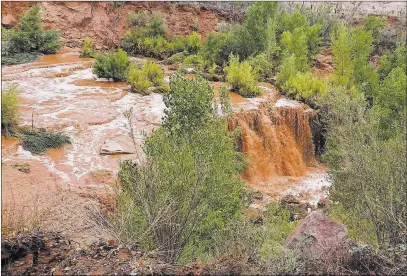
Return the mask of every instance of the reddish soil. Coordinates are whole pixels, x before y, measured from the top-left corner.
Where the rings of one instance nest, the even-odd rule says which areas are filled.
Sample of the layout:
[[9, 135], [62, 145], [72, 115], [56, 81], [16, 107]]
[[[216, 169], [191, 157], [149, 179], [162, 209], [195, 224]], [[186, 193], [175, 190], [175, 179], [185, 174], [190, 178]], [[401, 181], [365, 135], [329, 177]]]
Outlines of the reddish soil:
[[[155, 13], [161, 14], [168, 27], [168, 32], [170, 36], [175, 34], [180, 35], [186, 35], [192, 33], [194, 22], [198, 22], [198, 32], [204, 37], [210, 32], [215, 30], [217, 23], [223, 21], [215, 12], [204, 7], [196, 5], [171, 2], [126, 2], [120, 7], [113, 7], [110, 2], [37, 2], [41, 8], [43, 16], [43, 23], [46, 28], [56, 28], [60, 33], [63, 40], [67, 46], [81, 47], [85, 37], [91, 37], [95, 42], [97, 48], [108, 47], [112, 46], [115, 47], [120, 45], [121, 38], [128, 29], [128, 13], [135, 11], [140, 11], [145, 10]], [[30, 2], [1, 2], [2, 10], [1, 12], [3, 24], [7, 23], [7, 26], [15, 25], [22, 13], [36, 3]]]

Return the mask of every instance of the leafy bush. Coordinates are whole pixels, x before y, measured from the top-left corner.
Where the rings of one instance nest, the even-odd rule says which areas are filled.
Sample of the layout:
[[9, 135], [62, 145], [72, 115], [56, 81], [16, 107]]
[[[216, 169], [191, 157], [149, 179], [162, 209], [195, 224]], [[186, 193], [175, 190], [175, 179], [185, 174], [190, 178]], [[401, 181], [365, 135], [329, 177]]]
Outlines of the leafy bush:
[[292, 55], [284, 57], [281, 65], [276, 76], [276, 84], [280, 86], [284, 84], [288, 79], [296, 74], [298, 70], [297, 71], [296, 62], [296, 58], [294, 54], [292, 54]]
[[167, 35], [166, 26], [163, 21], [159, 16], [153, 14], [149, 16], [148, 23], [145, 22], [144, 13], [139, 14], [137, 13], [129, 14], [130, 25], [131, 24], [141, 25], [133, 28], [130, 32], [126, 33], [123, 39], [123, 49], [131, 55], [141, 54], [148, 56], [157, 57], [161, 58], [165, 56], [167, 57], [173, 54], [174, 45], [169, 42], [166, 37]]
[[187, 51], [191, 54], [196, 54], [199, 50], [201, 47], [201, 36], [196, 32], [194, 32], [186, 38], [186, 44], [185, 46]]
[[212, 265], [208, 268], [209, 274], [222, 275], [228, 274], [271, 275], [292, 275], [301, 272], [302, 264], [298, 258], [297, 252], [288, 250], [284, 246], [285, 240], [296, 226], [297, 222], [291, 222], [289, 213], [277, 205], [269, 204], [263, 219], [263, 224], [253, 224], [248, 222], [247, 218], [242, 218], [238, 220], [234, 220], [219, 232], [215, 234], [215, 240], [213, 248], [215, 258]]
[[273, 65], [270, 60], [269, 56], [265, 53], [263, 53], [256, 56], [252, 57], [251, 57], [247, 60], [250, 65], [252, 66], [253, 70], [258, 77], [259, 82], [260, 81], [265, 81], [271, 79], [273, 71]]
[[2, 54], [1, 63], [3, 65], [12, 65], [26, 63], [35, 61], [39, 56], [39, 54], [37, 53], [20, 53], [16, 54], [8, 55], [3, 56]]
[[380, 59], [379, 76], [380, 80], [383, 80], [393, 69], [394, 68], [399, 67], [403, 69], [405, 72], [407, 62], [405, 58], [407, 54], [406, 48], [406, 44], [407, 43], [403, 42], [398, 45], [396, 49], [390, 53], [386, 55], [383, 55]]
[[109, 55], [97, 55], [94, 62], [93, 67], [93, 72], [100, 78], [104, 78], [113, 79], [113, 81], [126, 81], [126, 76], [127, 70], [130, 64], [130, 61], [127, 55], [127, 53], [120, 49], [117, 52]]
[[10, 86], [10, 87], [2, 89], [1, 94], [1, 125], [2, 129], [6, 135], [10, 134], [10, 131], [13, 126], [16, 125], [18, 108], [17, 110], [18, 100], [18, 95], [21, 91], [15, 86]]
[[229, 93], [225, 87], [224, 86], [220, 88], [219, 94], [220, 102], [222, 113], [222, 114], [227, 115], [231, 115], [233, 110], [232, 109], [231, 103], [230, 100]]
[[245, 62], [239, 63], [239, 59], [231, 54], [229, 61], [229, 66], [225, 68], [226, 75], [226, 79], [227, 83], [231, 85], [233, 90], [238, 91], [236, 92], [245, 97], [254, 97], [260, 94], [260, 91], [258, 87], [257, 81], [257, 77], [255, 73], [250, 65], [247, 61]]
[[170, 93], [164, 96], [164, 102], [166, 106], [172, 108], [165, 111], [164, 123], [163, 126], [169, 130], [175, 130], [179, 129], [188, 130], [193, 130], [200, 127], [211, 119], [214, 113], [212, 105], [213, 97], [213, 92], [210, 83], [199, 76], [191, 80], [185, 81], [185, 77], [178, 73], [170, 77]]
[[209, 33], [206, 38], [200, 54], [203, 58], [209, 65], [214, 63], [218, 65], [223, 67], [225, 63], [227, 63], [229, 56], [231, 52], [230, 48], [230, 44], [233, 36], [229, 33]]
[[374, 41], [378, 41], [380, 33], [379, 32], [380, 28], [384, 27], [388, 24], [380, 18], [376, 16], [370, 15], [364, 19], [364, 29], [368, 31], [372, 31], [372, 33]]
[[135, 55], [139, 54], [150, 57], [163, 58], [167, 58], [173, 54], [185, 51], [192, 53], [197, 53], [201, 46], [200, 35], [194, 32], [188, 37], [175, 36], [170, 40], [167, 39], [165, 23], [157, 16], [153, 15], [149, 18], [149, 23], [144, 26], [138, 27], [125, 34], [123, 41], [123, 48], [131, 55]]
[[188, 55], [188, 53], [184, 51], [185, 52], [182, 52], [176, 53], [166, 59], [165, 59], [164, 63], [170, 65], [178, 63], [182, 63]]
[[184, 59], [183, 64], [187, 66], [191, 66], [197, 69], [198, 70], [203, 70], [206, 64], [203, 58], [199, 55], [193, 54], [194, 55], [189, 55]]
[[44, 30], [41, 25], [41, 16], [39, 6], [33, 6], [20, 17], [20, 21], [17, 27], [10, 33], [8, 38], [9, 40], [8, 45], [10, 53], [28, 53], [37, 52], [47, 54], [55, 53], [61, 46], [58, 32], [54, 30]]
[[142, 12], [134, 12], [129, 14], [128, 18], [129, 24], [128, 22], [129, 27], [145, 27], [147, 23], [147, 13], [144, 11], [140, 11]]
[[336, 32], [332, 36], [332, 47], [334, 66], [335, 73], [334, 80], [336, 84], [350, 87], [353, 83], [353, 77], [355, 68], [355, 64], [352, 58], [351, 34], [348, 29], [342, 24], [338, 26]]
[[325, 96], [327, 90], [325, 82], [309, 72], [303, 73], [299, 72], [293, 76], [290, 76], [286, 82], [282, 84], [281, 88], [289, 95], [294, 95], [298, 99], [303, 99], [314, 103], [320, 98]]
[[308, 65], [308, 56], [307, 37], [302, 28], [296, 28], [293, 32], [287, 31], [283, 32], [280, 42], [282, 48], [286, 55], [291, 55], [292, 53], [295, 57], [296, 65], [297, 70], [303, 71], [307, 69]]
[[197, 19], [195, 19], [192, 26], [192, 30], [195, 32], [198, 32], [199, 28], [199, 23]]
[[[336, 89], [327, 94], [322, 112], [328, 127], [327, 146], [324, 158], [329, 167], [333, 185], [330, 191], [333, 200], [340, 202], [352, 223], [353, 227], [360, 228], [353, 231], [357, 234], [364, 233], [359, 239], [374, 236], [376, 246], [383, 248], [400, 244], [405, 244], [406, 226], [402, 221], [407, 212], [405, 204], [406, 196], [404, 192], [406, 180], [405, 169], [406, 165], [405, 108], [399, 109], [399, 113], [393, 113], [390, 117], [394, 122], [390, 128], [390, 135], [384, 135], [382, 121], [386, 119], [388, 113], [381, 111], [388, 104], [393, 105], [396, 101], [385, 96], [380, 103], [376, 104], [365, 113], [366, 103], [360, 93], [353, 94], [343, 89]], [[389, 82], [397, 82], [396, 78], [401, 77], [401, 70], [395, 69], [394, 75], [389, 80], [383, 93], [387, 93], [394, 88], [400, 91], [405, 83], [405, 78], [392, 87]]]
[[66, 135], [60, 132], [51, 132], [44, 129], [34, 129], [24, 128], [17, 131], [16, 137], [20, 139], [22, 144], [22, 147], [26, 150], [30, 151], [34, 154], [41, 154], [50, 148], [59, 148], [66, 144], [71, 144], [70, 138]]
[[95, 47], [91, 38], [87, 37], [86, 37], [84, 41], [84, 43], [82, 49], [81, 57], [94, 57], [95, 53]]
[[145, 148], [146, 162], [141, 166], [129, 161], [120, 164], [119, 178], [122, 186], [122, 192], [118, 194], [118, 205], [115, 222], [118, 229], [122, 229], [120, 237], [128, 244], [138, 243], [145, 250], [153, 250], [161, 255], [166, 261], [186, 263], [193, 260], [203, 252], [207, 252], [211, 246], [214, 234], [240, 213], [242, 205], [243, 184], [238, 175], [242, 168], [237, 160], [239, 154], [234, 151], [233, 139], [228, 132], [226, 121], [216, 119], [212, 105], [213, 93], [209, 83], [201, 78], [190, 80], [177, 74], [171, 78], [169, 94], [165, 97], [166, 111], [164, 126], [147, 139]]
[[147, 89], [152, 86], [159, 87], [165, 85], [163, 80], [164, 76], [164, 71], [160, 67], [160, 66], [152, 62], [148, 61], [143, 65], [142, 69], [138, 69], [138, 66], [134, 65], [130, 67], [127, 80], [131, 86], [133, 91], [145, 95], [151, 92]]
[[167, 28], [164, 22], [161, 17], [157, 16], [159, 15], [152, 14], [149, 19], [149, 21], [147, 25], [147, 27], [149, 31], [149, 35], [155, 37], [159, 36], [164, 37], [168, 36], [167, 35]]
[[379, 132], [381, 137], [388, 138], [392, 137], [394, 132], [399, 126], [405, 116], [406, 108], [406, 94], [407, 84], [405, 71], [399, 67], [395, 67], [383, 81], [380, 86], [379, 91], [374, 100], [375, 105], [373, 109], [380, 114], [379, 119]]
[[141, 54], [145, 56], [151, 57], [164, 58], [170, 56], [173, 52], [173, 45], [166, 39], [162, 37], [148, 37], [138, 41], [138, 54]]

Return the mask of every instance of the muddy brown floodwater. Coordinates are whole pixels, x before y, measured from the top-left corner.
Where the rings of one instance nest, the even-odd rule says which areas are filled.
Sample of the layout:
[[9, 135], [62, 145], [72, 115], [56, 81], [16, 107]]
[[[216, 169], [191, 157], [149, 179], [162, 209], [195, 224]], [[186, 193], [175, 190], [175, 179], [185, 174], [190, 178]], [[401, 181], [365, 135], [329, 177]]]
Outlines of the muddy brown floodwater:
[[[16, 179], [25, 179], [18, 187], [18, 193], [30, 193], [33, 178], [37, 185], [60, 187], [55, 191], [64, 191], [67, 199], [66, 205], [73, 206], [78, 201], [78, 211], [73, 216], [61, 215], [62, 209], [56, 206], [40, 205], [49, 212], [44, 228], [66, 229], [66, 224], [70, 223], [69, 233], [78, 239], [82, 230], [87, 229], [88, 237], [97, 236], [101, 234], [87, 224], [87, 218], [82, 209], [91, 202], [101, 205], [100, 196], [96, 202], [91, 199], [103, 191], [110, 195], [118, 169], [118, 160], [135, 158], [136, 152], [140, 153], [144, 137], [160, 126], [165, 106], [161, 95], [153, 93], [145, 96], [127, 92], [129, 87], [126, 83], [115, 83], [96, 78], [91, 69], [92, 59], [80, 58], [78, 52], [66, 49], [56, 54], [42, 57], [32, 63], [4, 67], [2, 71], [2, 88], [15, 84], [21, 89], [19, 111], [19, 126], [31, 126], [64, 131], [72, 139], [72, 144], [60, 149], [51, 149], [42, 155], [34, 155], [23, 149], [16, 139], [2, 138], [3, 178], [3, 207], [4, 212], [15, 206], [25, 206], [27, 202], [21, 202], [9, 191]], [[245, 98], [233, 92], [229, 92], [235, 114], [232, 126], [242, 128], [242, 141], [241, 149], [251, 162], [242, 176], [250, 186], [262, 192], [270, 199], [277, 199], [288, 193], [295, 194], [304, 200], [315, 202], [326, 194], [320, 188], [329, 185], [326, 169], [315, 161], [308, 119], [314, 112], [308, 106], [283, 98], [272, 85], [260, 82], [261, 95], [256, 98]], [[133, 109], [132, 118], [133, 127], [136, 133], [137, 150], [128, 141], [128, 125], [123, 113], [131, 108]], [[31, 164], [32, 168], [30, 173], [24, 174], [11, 165], [24, 163]], [[38, 186], [38, 193], [48, 194], [47, 198], [56, 202], [62, 202], [57, 198], [61, 193], [50, 193]], [[225, 83], [213, 82], [216, 96], [220, 89]], [[130, 154], [119, 154], [126, 150]], [[63, 217], [64, 223], [57, 224]], [[100, 154], [102, 147], [104, 155]], [[117, 151], [118, 144], [121, 151]]]

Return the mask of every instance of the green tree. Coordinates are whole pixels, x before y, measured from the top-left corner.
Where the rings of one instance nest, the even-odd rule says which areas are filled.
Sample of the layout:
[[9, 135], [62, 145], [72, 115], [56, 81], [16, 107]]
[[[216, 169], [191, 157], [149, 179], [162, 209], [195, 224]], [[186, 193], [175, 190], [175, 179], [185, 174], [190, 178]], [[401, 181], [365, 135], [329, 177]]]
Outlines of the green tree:
[[153, 250], [162, 254], [166, 261], [184, 263], [209, 254], [215, 234], [240, 215], [243, 204], [243, 184], [238, 175], [242, 168], [239, 155], [234, 149], [233, 139], [228, 131], [226, 120], [216, 118], [213, 107], [213, 92], [208, 82], [200, 77], [190, 80], [176, 73], [170, 83], [170, 89], [165, 101], [167, 109], [163, 127], [156, 131], [146, 142], [145, 147], [146, 161], [141, 165], [128, 161], [120, 164], [119, 178], [122, 188], [117, 197], [118, 205], [115, 224], [121, 235], [122, 240], [130, 244], [138, 243], [144, 250]]
[[332, 48], [334, 64], [334, 68], [335, 74], [334, 79], [335, 83], [349, 87], [353, 84], [353, 76], [355, 68], [355, 63], [352, 58], [352, 47], [351, 42], [350, 33], [346, 27], [342, 23], [338, 28], [335, 34], [331, 37], [332, 43]]
[[190, 81], [185, 81], [185, 78], [179, 74], [171, 75], [169, 93], [164, 96], [164, 102], [167, 107], [163, 123], [164, 128], [170, 131], [176, 131], [180, 129], [187, 132], [190, 132], [195, 129], [199, 128], [204, 124], [212, 119], [214, 113], [212, 105], [213, 103], [213, 92], [210, 83], [199, 76]]
[[11, 53], [26, 53], [37, 52], [47, 54], [55, 53], [61, 46], [58, 32], [52, 29], [50, 30], [43, 30], [41, 22], [41, 14], [39, 6], [33, 6], [21, 16], [18, 26], [10, 33], [9, 40], [9, 49]]
[[285, 83], [290, 77], [295, 75], [298, 71], [298, 70], [296, 66], [296, 55], [292, 54], [289, 56], [284, 57], [282, 63], [276, 76], [276, 83], [277, 85], [281, 85]]
[[296, 68], [301, 71], [305, 71], [308, 66], [308, 54], [307, 37], [305, 33], [303, 28], [297, 28], [293, 30], [293, 33], [287, 31], [283, 32], [280, 42], [282, 46], [283, 51], [284, 55], [289, 55], [293, 54], [295, 56], [296, 64]]

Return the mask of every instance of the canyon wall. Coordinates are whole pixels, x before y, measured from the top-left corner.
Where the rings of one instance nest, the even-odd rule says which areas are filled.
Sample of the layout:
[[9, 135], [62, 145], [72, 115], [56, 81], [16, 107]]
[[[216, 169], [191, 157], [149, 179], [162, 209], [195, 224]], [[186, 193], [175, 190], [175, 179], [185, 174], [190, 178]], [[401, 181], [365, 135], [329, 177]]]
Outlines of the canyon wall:
[[95, 42], [98, 49], [100, 49], [119, 46], [122, 37], [128, 29], [128, 13], [135, 11], [141, 11], [145, 10], [161, 15], [168, 27], [168, 32], [170, 36], [175, 34], [180, 35], [186, 35], [192, 33], [194, 23], [198, 22], [198, 31], [204, 38], [206, 34], [215, 30], [218, 23], [231, 16], [226, 9], [214, 11], [215, 7], [193, 3], [159, 2], [126, 2], [122, 6], [115, 7], [109, 2], [3, 2], [1, 14], [2, 18], [2, 26], [11, 27], [16, 25], [21, 14], [35, 4], [39, 5], [41, 9], [43, 21], [45, 28], [55, 28], [60, 32], [62, 40], [66, 46], [73, 47], [82, 47], [83, 41], [85, 37], [91, 37]]

